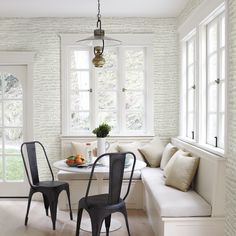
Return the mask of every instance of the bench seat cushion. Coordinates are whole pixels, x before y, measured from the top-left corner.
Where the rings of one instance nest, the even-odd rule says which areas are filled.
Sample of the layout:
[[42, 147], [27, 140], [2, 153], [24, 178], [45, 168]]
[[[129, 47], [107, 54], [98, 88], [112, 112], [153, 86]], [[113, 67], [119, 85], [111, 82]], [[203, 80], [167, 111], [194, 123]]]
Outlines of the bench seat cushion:
[[[64, 171], [60, 170], [57, 175], [58, 176], [58, 180], [66, 181], [73, 180], [88, 180], [90, 176], [90, 173], [79, 173]], [[141, 178], [141, 171], [137, 170], [139, 171], [134, 171], [133, 178], [135, 180], [140, 180]], [[129, 179], [130, 173], [131, 172], [125, 172], [124, 175], [124, 179]], [[108, 173], [106, 173], [104, 177], [104, 179], [108, 179]], [[96, 179], [95, 175], [94, 178], [95, 179]]]
[[198, 193], [193, 190], [189, 190], [188, 192], [183, 192], [174, 188], [165, 185], [165, 180], [163, 176], [163, 171], [159, 168], [153, 168], [147, 167], [141, 170], [142, 180], [148, 193], [148, 194], [152, 194], [158, 212], [160, 216], [165, 217], [194, 217], [211, 216], [211, 207]]

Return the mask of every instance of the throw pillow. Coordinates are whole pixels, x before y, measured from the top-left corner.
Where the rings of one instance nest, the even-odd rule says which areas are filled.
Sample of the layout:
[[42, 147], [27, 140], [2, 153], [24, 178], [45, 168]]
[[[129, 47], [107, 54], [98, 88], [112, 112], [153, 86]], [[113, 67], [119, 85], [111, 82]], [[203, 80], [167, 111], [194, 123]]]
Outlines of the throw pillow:
[[170, 172], [166, 179], [165, 184], [186, 192], [188, 190], [195, 175], [196, 174], [199, 163], [199, 158], [195, 157], [180, 155], [178, 155], [174, 162]]
[[160, 166], [161, 169], [163, 170], [167, 164], [170, 159], [173, 155], [178, 149], [178, 148], [174, 146], [170, 143], [168, 144], [167, 144], [163, 152], [161, 161]]
[[132, 142], [134, 143], [124, 144], [119, 144], [118, 147], [118, 151], [121, 152], [133, 152], [135, 155], [137, 160], [139, 160], [144, 161], [144, 160], [140, 152], [138, 151], [139, 145], [137, 142]]
[[160, 165], [162, 155], [164, 148], [164, 146], [160, 139], [157, 137], [156, 137], [148, 144], [138, 149], [143, 155], [145, 159], [149, 165], [149, 166], [154, 167], [159, 167]]
[[164, 177], [167, 177], [169, 173], [170, 172], [174, 162], [176, 158], [180, 155], [186, 156], [190, 156], [190, 153], [188, 152], [186, 152], [182, 150], [178, 150], [170, 159], [165, 168], [164, 167], [164, 171], [163, 173]]

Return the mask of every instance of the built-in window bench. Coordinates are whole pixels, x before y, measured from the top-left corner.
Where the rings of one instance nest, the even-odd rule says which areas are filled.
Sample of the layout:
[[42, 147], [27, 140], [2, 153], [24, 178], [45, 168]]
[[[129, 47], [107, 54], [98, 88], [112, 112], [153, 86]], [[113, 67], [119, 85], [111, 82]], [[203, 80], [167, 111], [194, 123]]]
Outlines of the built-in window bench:
[[[140, 172], [135, 172], [134, 179], [127, 203], [128, 208], [144, 209], [147, 213], [148, 218], [151, 225], [156, 236], [212, 236], [222, 236], [224, 231], [224, 213], [225, 159], [209, 152], [200, 149], [177, 139], [173, 138], [171, 143], [181, 149], [188, 151], [195, 156], [200, 157], [200, 162], [197, 174], [192, 185], [192, 189], [187, 192], [180, 191], [171, 187], [166, 186], [161, 168], [154, 168], [146, 167]], [[81, 175], [73, 173], [58, 171], [58, 180], [68, 181], [70, 185], [72, 204], [73, 208], [77, 209], [78, 200], [83, 197], [87, 186], [89, 176]], [[59, 200], [59, 207], [62, 209], [67, 209], [67, 198], [62, 194]], [[62, 142], [63, 155], [68, 154], [69, 140]], [[96, 179], [92, 188], [91, 194], [95, 194], [97, 191]], [[104, 188], [108, 187], [106, 179], [104, 182]], [[145, 143], [150, 140], [144, 140]]]

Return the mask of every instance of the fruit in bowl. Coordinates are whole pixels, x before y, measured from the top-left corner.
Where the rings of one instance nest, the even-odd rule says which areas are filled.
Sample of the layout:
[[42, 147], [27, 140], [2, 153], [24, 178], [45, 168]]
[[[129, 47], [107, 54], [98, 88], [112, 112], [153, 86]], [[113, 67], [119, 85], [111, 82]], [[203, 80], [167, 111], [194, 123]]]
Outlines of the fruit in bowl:
[[85, 160], [82, 155], [79, 154], [75, 156], [71, 156], [67, 157], [65, 161], [68, 166], [75, 166], [80, 165], [85, 163]]

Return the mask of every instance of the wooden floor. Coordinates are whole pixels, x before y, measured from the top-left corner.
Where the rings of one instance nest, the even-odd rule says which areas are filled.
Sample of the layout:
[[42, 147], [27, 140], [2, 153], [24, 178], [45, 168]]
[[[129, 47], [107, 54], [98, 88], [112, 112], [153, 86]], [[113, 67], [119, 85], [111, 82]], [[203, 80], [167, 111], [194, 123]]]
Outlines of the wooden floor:
[[[74, 212], [74, 220], [72, 221], [69, 220], [69, 213], [64, 211], [58, 211], [57, 217], [57, 221], [56, 226], [57, 228], [54, 232], [52, 229], [51, 219], [45, 215], [44, 207], [41, 202], [32, 202], [29, 217], [28, 225], [26, 228], [24, 225], [24, 219], [26, 211], [26, 207], [27, 203], [25, 200], [21, 201], [16, 201], [14, 200], [10, 201], [0, 200], [0, 236], [75, 236], [75, 227], [76, 225], [75, 220], [76, 212]], [[150, 225], [148, 223], [147, 218], [143, 210], [128, 210], [130, 230], [132, 236], [152, 236], [154, 235]], [[128, 236], [126, 229], [124, 221], [123, 216], [119, 214], [113, 214], [114, 218], [120, 220], [123, 226], [118, 230], [110, 233], [111, 236]], [[91, 233], [80, 230], [80, 236], [87, 236], [91, 235]], [[88, 217], [84, 213], [83, 218]]]

